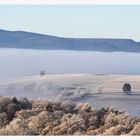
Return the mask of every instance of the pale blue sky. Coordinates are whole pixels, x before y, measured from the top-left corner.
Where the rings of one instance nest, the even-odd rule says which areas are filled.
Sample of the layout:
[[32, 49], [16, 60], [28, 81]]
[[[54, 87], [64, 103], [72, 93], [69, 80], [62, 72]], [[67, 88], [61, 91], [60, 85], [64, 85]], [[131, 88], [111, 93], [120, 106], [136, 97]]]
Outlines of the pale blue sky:
[[0, 28], [8, 30], [20, 30], [36, 32], [51, 35], [66, 37], [84, 37], [89, 38], [87, 37], [94, 38], [130, 38], [135, 40], [140, 41], [140, 5], [0, 5]]

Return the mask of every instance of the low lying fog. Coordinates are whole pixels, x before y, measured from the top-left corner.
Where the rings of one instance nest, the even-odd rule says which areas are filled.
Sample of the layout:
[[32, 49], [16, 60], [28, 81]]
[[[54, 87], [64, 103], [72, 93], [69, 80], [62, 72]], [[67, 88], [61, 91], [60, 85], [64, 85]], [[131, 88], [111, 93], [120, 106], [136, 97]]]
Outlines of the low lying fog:
[[11, 79], [24, 76], [35, 75], [39, 74], [40, 70], [45, 70], [47, 75], [48, 74], [62, 74], [87, 73], [91, 73], [95, 74], [99, 73], [124, 74], [131, 74], [135, 75], [140, 74], [140, 72], [138, 68], [140, 67], [140, 63], [138, 63], [140, 60], [140, 54], [138, 53], [125, 53], [121, 52], [105, 53], [101, 52], [77, 51], [49, 51], [45, 50], [15, 49], [0, 49], [0, 81]]

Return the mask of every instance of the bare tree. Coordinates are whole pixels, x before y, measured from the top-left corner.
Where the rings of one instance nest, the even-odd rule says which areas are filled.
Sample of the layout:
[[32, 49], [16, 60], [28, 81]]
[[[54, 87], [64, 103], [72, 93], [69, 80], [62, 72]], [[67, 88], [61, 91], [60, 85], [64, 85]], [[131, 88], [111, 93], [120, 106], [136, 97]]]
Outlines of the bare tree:
[[40, 73], [41, 78], [45, 75], [45, 71], [43, 70], [41, 70]]

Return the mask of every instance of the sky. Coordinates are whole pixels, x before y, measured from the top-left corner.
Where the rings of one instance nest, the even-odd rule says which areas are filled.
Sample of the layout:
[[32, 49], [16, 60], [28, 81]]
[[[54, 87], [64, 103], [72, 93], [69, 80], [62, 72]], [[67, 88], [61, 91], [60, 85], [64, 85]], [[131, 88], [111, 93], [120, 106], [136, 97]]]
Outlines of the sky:
[[140, 42], [140, 5], [0, 5], [0, 29], [10, 30], [12, 31], [19, 30], [39, 33], [58, 36], [62, 37], [91, 38], [126, 38], [133, 39]]

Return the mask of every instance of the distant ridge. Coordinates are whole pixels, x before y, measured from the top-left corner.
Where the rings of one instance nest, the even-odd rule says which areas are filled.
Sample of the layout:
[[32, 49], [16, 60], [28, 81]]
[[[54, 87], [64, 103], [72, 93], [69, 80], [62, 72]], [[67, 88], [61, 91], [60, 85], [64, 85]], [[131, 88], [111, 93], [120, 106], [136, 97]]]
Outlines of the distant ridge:
[[0, 28], [0, 48], [16, 48], [31, 49], [35, 49], [54, 50], [70, 50], [89, 51], [93, 51], [110, 52], [114, 51], [129, 52], [140, 52], [140, 42], [137, 42], [131, 39], [126, 39], [100, 38], [68, 38], [53, 36], [35, 33], [22, 31], [13, 31], [1, 30]]

